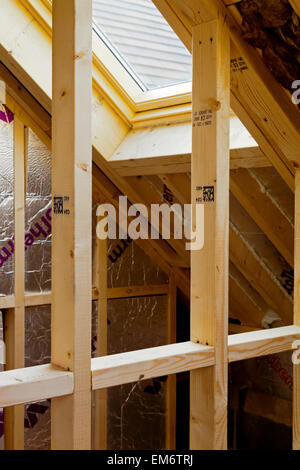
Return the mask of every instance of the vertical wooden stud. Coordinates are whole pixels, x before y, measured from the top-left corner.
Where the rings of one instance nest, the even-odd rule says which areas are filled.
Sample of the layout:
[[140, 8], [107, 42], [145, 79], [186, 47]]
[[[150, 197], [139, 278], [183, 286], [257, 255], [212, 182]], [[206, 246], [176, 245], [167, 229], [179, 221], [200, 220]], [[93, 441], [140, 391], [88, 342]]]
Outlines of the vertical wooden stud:
[[91, 275], [91, 238], [92, 226], [91, 222], [92, 202], [92, 139], [91, 135], [92, 73], [92, 0], [53, 0], [53, 75], [52, 122], [53, 161], [52, 178], [53, 206], [52, 277], [52, 364], [74, 372], [74, 392], [71, 396], [54, 399], [52, 403], [52, 449], [89, 449], [91, 445], [91, 295], [92, 288]]
[[[96, 241], [96, 264], [95, 275], [96, 285], [98, 292], [98, 314], [97, 337], [97, 356], [103, 356], [107, 354], [107, 240], [101, 240], [97, 238]], [[107, 450], [107, 389], [102, 389], [94, 392], [95, 405], [94, 414], [94, 450]]]
[[[166, 427], [166, 450], [176, 450], [176, 374], [168, 375], [167, 386]], [[169, 279], [168, 311], [168, 343], [171, 344], [176, 343], [176, 323], [177, 301], [177, 288], [175, 276], [172, 272]]]
[[[294, 275], [294, 325], [300, 326], [300, 170], [297, 170], [295, 176], [295, 230]], [[294, 364], [293, 369], [294, 380], [293, 381], [293, 450], [300, 450], [300, 364]]]
[[193, 100], [192, 201], [195, 210], [196, 204], [204, 204], [204, 247], [200, 250], [191, 251], [191, 341], [214, 346], [216, 366], [191, 372], [190, 397], [190, 449], [225, 449], [227, 445], [227, 351], [228, 323], [228, 244], [229, 222], [229, 123], [230, 101], [230, 48], [229, 31], [223, 17], [193, 27]]
[[[14, 234], [14, 288], [15, 308], [7, 311], [5, 315], [6, 366], [6, 370], [24, 367], [25, 345], [25, 262], [24, 249], [25, 227], [25, 176], [26, 148], [25, 144], [26, 130], [24, 124], [15, 116], [14, 125]], [[20, 450], [24, 449], [24, 406], [21, 405], [5, 409], [4, 414], [5, 436], [5, 446], [6, 450]]]

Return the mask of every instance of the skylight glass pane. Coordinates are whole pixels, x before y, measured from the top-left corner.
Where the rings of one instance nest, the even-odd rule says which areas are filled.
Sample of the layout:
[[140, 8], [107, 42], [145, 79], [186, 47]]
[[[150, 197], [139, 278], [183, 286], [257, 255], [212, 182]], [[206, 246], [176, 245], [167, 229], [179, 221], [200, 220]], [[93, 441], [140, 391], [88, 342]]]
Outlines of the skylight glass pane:
[[93, 20], [99, 29], [108, 39], [117, 52], [123, 59], [126, 68], [127, 63], [129, 71], [149, 90], [192, 80], [192, 56], [165, 20], [151, 0], [93, 0]]

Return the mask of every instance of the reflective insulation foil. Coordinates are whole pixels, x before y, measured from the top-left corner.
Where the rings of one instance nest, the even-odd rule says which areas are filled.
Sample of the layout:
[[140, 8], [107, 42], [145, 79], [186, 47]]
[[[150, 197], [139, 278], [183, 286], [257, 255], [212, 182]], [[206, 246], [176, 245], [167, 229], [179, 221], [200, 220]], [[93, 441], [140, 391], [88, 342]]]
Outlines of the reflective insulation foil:
[[[0, 228], [0, 297], [13, 294], [14, 290], [14, 258], [13, 247], [14, 225], [14, 143], [13, 145], [14, 125], [13, 120], [9, 123], [4, 122], [0, 110]], [[3, 357], [5, 353], [3, 323], [3, 312], [0, 311], [0, 372], [4, 369], [5, 356]], [[4, 449], [4, 426], [3, 409], [0, 408], [0, 449]]]
[[[108, 448], [125, 450], [134, 449], [152, 450], [165, 448], [166, 396], [166, 385], [167, 377], [160, 377], [155, 379], [111, 388], [108, 392]], [[108, 354], [112, 354], [167, 344], [167, 296], [153, 296], [128, 299], [108, 300]]]
[[[4, 368], [4, 364], [2, 362], [6, 361], [5, 360], [4, 342], [3, 325], [3, 315], [0, 309], [0, 372], [2, 372]], [[3, 410], [4, 409], [0, 408], [0, 450], [4, 450], [4, 429]]]
[[[108, 449], [163, 449], [165, 445], [166, 393], [166, 376], [155, 379], [108, 389]], [[27, 293], [47, 293], [51, 288], [51, 154], [33, 132], [29, 130], [28, 137], [25, 238], [25, 280]], [[167, 344], [167, 296], [152, 296], [108, 301], [108, 354], [111, 354]], [[111, 240], [108, 245], [108, 287], [122, 287], [138, 285], [163, 284], [168, 283], [168, 278], [133, 241]], [[49, 363], [51, 355], [51, 306], [46, 306], [26, 307], [25, 317], [25, 363], [26, 367]], [[1, 238], [5, 244], [13, 234], [13, 142], [12, 127], [1, 126], [0, 131], [1, 138], [4, 143], [5, 152], [0, 165], [3, 183], [0, 194], [2, 224], [4, 228]], [[46, 400], [41, 402], [26, 404], [24, 420], [25, 449], [45, 450], [51, 448], [51, 400]], [[13, 293], [13, 258], [6, 266], [0, 293], [7, 294]], [[92, 334], [91, 354], [95, 357], [97, 344], [97, 301], [93, 301], [91, 330]], [[96, 220], [96, 204], [93, 204], [93, 251], [95, 246]]]
[[129, 240], [108, 240], [108, 287], [120, 287], [144, 285], [155, 285], [168, 283], [168, 279], [164, 272], [137, 246], [136, 242]]
[[27, 174], [26, 199], [25, 242], [25, 286], [28, 293], [37, 292], [45, 292], [51, 290], [51, 153], [41, 141], [36, 136], [29, 128], [28, 139]]
[[[152, 380], [118, 386], [108, 389], [107, 398], [107, 449], [127, 450], [132, 449], [165, 449], [166, 405], [166, 387], [167, 377], [159, 377]], [[168, 300], [167, 296], [149, 296], [127, 299], [108, 299], [107, 332], [108, 355], [163, 345], [167, 343], [167, 316]], [[140, 285], [163, 284], [168, 282], [167, 277], [134, 242], [119, 240], [108, 240], [108, 288]], [[93, 337], [95, 349], [97, 344], [97, 309], [93, 309]]]
[[[40, 306], [38, 307], [30, 307], [26, 308], [25, 325], [25, 366], [29, 367], [49, 363], [51, 360], [51, 306]], [[51, 403], [49, 399], [41, 402], [28, 404], [25, 407], [25, 420], [24, 424], [25, 430], [25, 450], [46, 450], [50, 449], [50, 440], [51, 426], [50, 407]]]
[[1, 275], [0, 288], [0, 296], [13, 294], [14, 286], [14, 260], [13, 247], [14, 225], [14, 157], [13, 146], [14, 122], [6, 123], [0, 120], [0, 218], [1, 222], [0, 239], [0, 271]]
[[[51, 290], [51, 153], [33, 132], [28, 128], [27, 180], [26, 185], [25, 243], [25, 289], [27, 293], [45, 293]], [[29, 367], [49, 363], [51, 359], [51, 306], [27, 307], [25, 314], [25, 366]], [[25, 450], [45, 450], [50, 449], [50, 432], [51, 427], [50, 406], [50, 400], [29, 404], [25, 405]]]

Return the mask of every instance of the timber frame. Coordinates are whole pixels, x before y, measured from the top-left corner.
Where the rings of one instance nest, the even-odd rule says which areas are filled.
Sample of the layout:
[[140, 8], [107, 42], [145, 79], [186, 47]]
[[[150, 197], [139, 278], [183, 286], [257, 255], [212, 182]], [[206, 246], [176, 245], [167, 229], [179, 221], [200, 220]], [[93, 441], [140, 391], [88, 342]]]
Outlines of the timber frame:
[[[300, 340], [300, 171], [300, 113], [261, 61], [257, 52], [242, 40], [239, 23], [231, 2], [216, 0], [153, 0], [180, 38], [193, 53], [194, 71], [193, 89], [187, 84], [153, 92], [142, 93], [92, 31], [91, 0], [54, 0], [53, 4], [48, 0], [1, 0], [0, 11], [1, 42], [0, 51], [0, 79], [6, 83], [6, 104], [15, 115], [14, 153], [15, 209], [15, 287], [13, 296], [0, 298], [0, 309], [5, 310], [7, 319], [7, 370], [0, 373], [0, 407], [4, 407], [7, 426], [6, 447], [12, 449], [23, 449], [24, 404], [52, 397], [52, 449], [91, 449], [91, 395], [95, 391], [94, 449], [106, 448], [106, 391], [109, 387], [187, 371], [191, 371], [190, 449], [227, 449], [227, 371], [229, 363], [292, 350], [296, 340]], [[98, 241], [93, 286], [91, 244], [91, 210], [92, 197], [98, 202], [109, 201], [118, 209], [118, 195], [126, 194], [131, 202], [158, 202], [160, 184], [166, 184], [181, 203], [199, 204], [199, 188], [206, 185], [214, 187], [215, 200], [205, 205], [205, 244], [203, 250], [191, 252], [191, 279], [187, 275], [190, 259], [179, 240], [139, 240], [140, 247], [168, 274], [169, 284], [108, 290], [105, 280], [107, 244]], [[31, 128], [53, 153], [53, 196], [62, 195], [68, 198], [70, 215], [53, 214], [52, 293], [26, 294], [24, 278], [24, 196], [27, 128]], [[107, 299], [167, 294], [169, 323], [168, 345], [106, 356], [106, 329]], [[24, 368], [24, 325], [25, 307], [52, 304], [52, 357], [49, 365]], [[263, 263], [237, 225], [250, 221], [241, 219], [238, 203], [244, 208], [282, 256], [282, 262], [295, 267], [295, 301], [281, 286], [275, 271], [277, 259], [265, 246], [258, 247], [267, 255]], [[260, 193], [260, 182], [254, 170], [275, 167], [285, 184], [295, 193], [295, 226], [267, 192]], [[176, 292], [180, 288], [191, 300], [191, 341], [176, 344], [174, 317], [176, 309]], [[300, 366], [294, 365], [293, 448], [300, 450]], [[99, 308], [98, 335], [102, 339], [97, 358], [90, 359], [91, 300], [97, 300]], [[174, 382], [168, 382], [167, 449], [175, 449], [174, 418]], [[239, 128], [245, 144], [230, 149], [229, 127], [235, 120], [230, 105], [251, 135]], [[269, 307], [280, 312], [285, 326], [262, 330], [261, 321]], [[241, 320], [239, 332], [228, 336], [229, 287], [232, 295], [232, 309]], [[245, 73], [230, 74], [230, 59], [241, 54], [248, 65]], [[41, 68], [31, 63], [32, 52], [27, 45], [35, 39], [40, 51]], [[210, 126], [197, 126], [197, 115], [211, 108]], [[178, 134], [182, 144], [171, 149], [165, 144], [166, 136]], [[6, 14], [16, 19], [16, 30], [10, 32]], [[229, 220], [229, 188], [236, 201]], [[30, 22], [21, 44], [16, 44], [16, 37]], [[153, 152], [152, 137], [160, 143], [157, 153]], [[249, 198], [243, 187], [251, 187], [255, 198]], [[139, 141], [148, 143], [142, 155]], [[266, 215], [257, 209], [262, 206], [269, 208]], [[256, 93], [260, 96], [254, 104], [250, 97]], [[80, 118], [82, 112], [87, 117], [83, 126]]]

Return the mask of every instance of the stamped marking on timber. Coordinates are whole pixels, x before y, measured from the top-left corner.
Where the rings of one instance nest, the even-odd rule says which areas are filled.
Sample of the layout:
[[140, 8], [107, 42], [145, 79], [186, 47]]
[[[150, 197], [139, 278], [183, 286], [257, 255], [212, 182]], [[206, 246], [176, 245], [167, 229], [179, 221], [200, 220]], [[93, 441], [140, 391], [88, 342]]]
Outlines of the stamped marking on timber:
[[68, 203], [70, 199], [69, 196], [56, 196], [53, 198], [54, 214], [59, 215], [70, 215], [70, 211], [69, 209], [65, 209], [65, 203]]
[[292, 295], [294, 290], [294, 270], [290, 269], [291, 270], [284, 269], [280, 277], [283, 279], [282, 285], [288, 293], [290, 295]]
[[206, 203], [210, 202], [214, 202], [215, 198], [215, 187], [213, 186], [196, 186], [196, 191], [201, 193], [201, 196], [200, 196], [196, 198], [196, 202], [199, 203], [203, 202]]
[[213, 109], [209, 108], [211, 109], [200, 110], [193, 113], [193, 127], [197, 127], [210, 126], [212, 125], [214, 117], [214, 114]]
[[174, 196], [170, 189], [168, 188], [166, 184], [164, 184], [164, 186], [163, 191], [164, 189], [163, 197], [165, 200], [171, 204], [173, 204], [174, 200]]
[[246, 70], [248, 70], [248, 67], [245, 61], [242, 57], [237, 58], [231, 59], [231, 71], [234, 72]]

